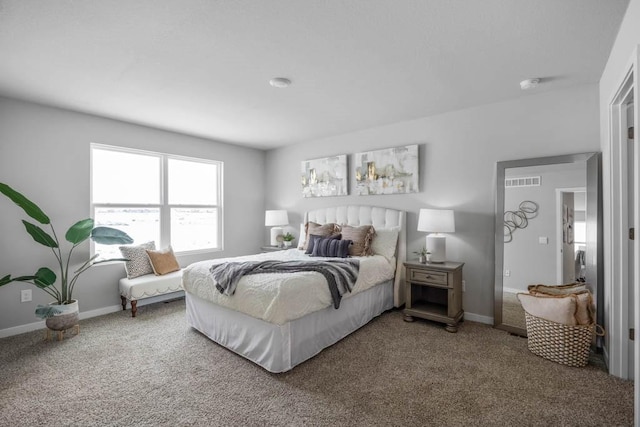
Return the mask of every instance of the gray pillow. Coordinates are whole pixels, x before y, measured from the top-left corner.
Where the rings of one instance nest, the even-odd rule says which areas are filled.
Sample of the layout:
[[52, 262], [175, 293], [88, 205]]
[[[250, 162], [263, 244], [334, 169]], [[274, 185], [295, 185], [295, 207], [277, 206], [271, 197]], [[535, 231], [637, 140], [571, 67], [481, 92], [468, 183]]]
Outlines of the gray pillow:
[[352, 243], [352, 240], [342, 240], [331, 238], [319, 238], [315, 242], [311, 256], [316, 257], [334, 257], [345, 258], [349, 257], [349, 248]]
[[334, 239], [341, 239], [341, 234], [334, 234], [327, 237], [328, 236], [317, 235], [311, 234], [308, 236], [307, 247], [305, 251], [305, 254], [311, 255], [313, 253], [316, 242], [323, 238]]
[[146, 250], [155, 250], [155, 241], [151, 241], [135, 246], [120, 246], [119, 248], [123, 258], [130, 260], [125, 262], [125, 269], [127, 274], [127, 278], [131, 279], [148, 274], [154, 274], [154, 272], [148, 256]]

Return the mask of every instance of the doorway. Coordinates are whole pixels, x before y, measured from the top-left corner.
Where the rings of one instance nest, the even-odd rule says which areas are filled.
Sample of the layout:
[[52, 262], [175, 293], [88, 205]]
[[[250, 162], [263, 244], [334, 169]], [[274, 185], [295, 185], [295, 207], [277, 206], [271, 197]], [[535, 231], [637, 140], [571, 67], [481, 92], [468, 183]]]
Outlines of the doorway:
[[[639, 280], [638, 239], [631, 240], [631, 229], [636, 229], [639, 221], [638, 172], [640, 164], [640, 152], [635, 145], [638, 139], [637, 132], [631, 133], [639, 121], [637, 103], [638, 94], [637, 71], [639, 52], [636, 48], [625, 75], [609, 105], [609, 167], [611, 179], [611, 194], [609, 211], [611, 227], [609, 239], [611, 251], [608, 255], [609, 272], [608, 289], [609, 296], [608, 337], [605, 347], [605, 354], [611, 374], [624, 378], [634, 380], [639, 371], [639, 340], [633, 340], [634, 331], [640, 331], [640, 321], [637, 311], [640, 304]], [[636, 387], [636, 408], [639, 402], [640, 396]]]
[[556, 255], [557, 259], [556, 284], [564, 284], [586, 281], [586, 251], [587, 243], [586, 188], [582, 187], [575, 188], [556, 188]]

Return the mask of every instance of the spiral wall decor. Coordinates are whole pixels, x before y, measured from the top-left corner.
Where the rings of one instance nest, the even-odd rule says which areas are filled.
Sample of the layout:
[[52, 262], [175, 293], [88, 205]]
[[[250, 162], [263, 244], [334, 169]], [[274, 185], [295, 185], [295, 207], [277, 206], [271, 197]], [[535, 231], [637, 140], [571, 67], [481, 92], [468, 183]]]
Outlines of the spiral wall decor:
[[529, 220], [537, 216], [538, 208], [538, 204], [532, 201], [526, 200], [519, 204], [518, 210], [510, 211], [505, 211], [504, 216], [504, 242], [509, 244], [513, 239], [513, 233], [518, 229], [523, 229], [527, 227]]

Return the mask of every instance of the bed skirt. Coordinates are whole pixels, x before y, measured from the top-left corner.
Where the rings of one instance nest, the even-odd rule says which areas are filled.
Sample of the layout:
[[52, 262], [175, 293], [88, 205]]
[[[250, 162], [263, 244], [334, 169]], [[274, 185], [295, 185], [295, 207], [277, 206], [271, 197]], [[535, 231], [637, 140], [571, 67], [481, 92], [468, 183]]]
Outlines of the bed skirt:
[[270, 372], [277, 373], [288, 371], [361, 327], [377, 316], [393, 307], [393, 281], [388, 281], [342, 300], [340, 308], [336, 310], [332, 306], [281, 325], [272, 324], [237, 311], [217, 305], [185, 292], [187, 324], [199, 331], [215, 342], [252, 361]]

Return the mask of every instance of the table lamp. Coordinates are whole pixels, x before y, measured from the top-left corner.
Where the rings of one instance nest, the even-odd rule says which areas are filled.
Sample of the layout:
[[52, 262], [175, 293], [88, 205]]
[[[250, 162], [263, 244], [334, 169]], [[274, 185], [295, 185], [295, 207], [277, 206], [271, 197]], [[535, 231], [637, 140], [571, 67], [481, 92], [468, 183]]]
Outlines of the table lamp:
[[417, 230], [432, 233], [426, 236], [426, 247], [428, 252], [430, 252], [430, 257], [429, 261], [433, 263], [442, 263], [446, 261], [446, 237], [438, 233], [444, 233], [455, 232], [454, 210], [425, 209], [420, 209], [419, 213], [419, 217]]
[[289, 223], [287, 210], [266, 210], [265, 215], [265, 226], [271, 226], [270, 235], [270, 246], [279, 246], [278, 237], [283, 234], [283, 230], [282, 226], [290, 224]]

